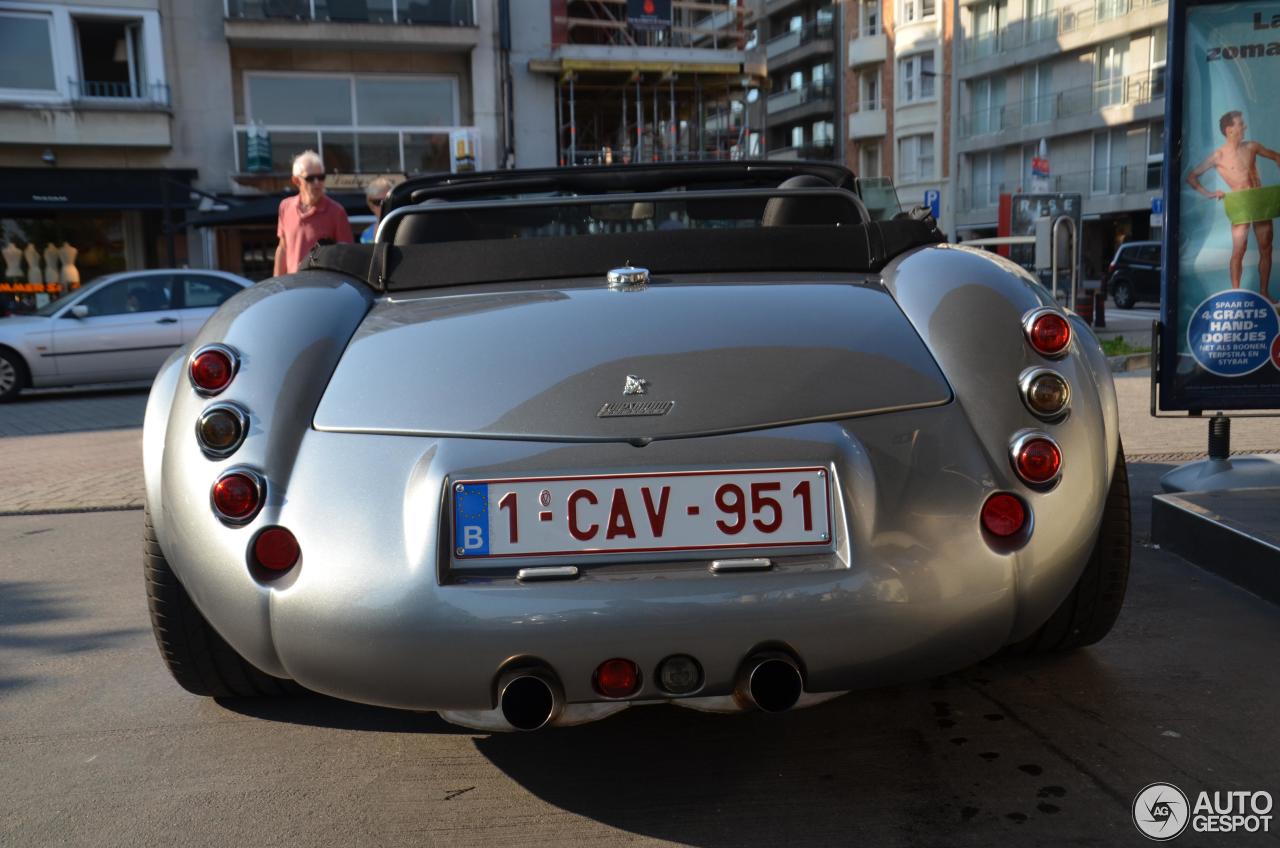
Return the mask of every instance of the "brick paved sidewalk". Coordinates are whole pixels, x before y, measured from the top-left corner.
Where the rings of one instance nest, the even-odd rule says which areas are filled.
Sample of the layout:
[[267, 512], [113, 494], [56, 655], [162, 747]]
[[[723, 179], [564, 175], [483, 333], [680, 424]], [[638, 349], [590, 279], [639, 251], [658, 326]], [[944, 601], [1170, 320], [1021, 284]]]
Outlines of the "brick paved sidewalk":
[[35, 435], [52, 433], [141, 427], [150, 385], [145, 383], [122, 386], [32, 390], [25, 391], [14, 401], [0, 406], [0, 437]]
[[[142, 508], [141, 427], [122, 429], [0, 437], [0, 514], [114, 508]], [[1116, 377], [1121, 413], [1121, 430], [1126, 452], [1132, 461], [1146, 459], [1187, 459], [1205, 454], [1207, 427], [1206, 419], [1152, 419], [1148, 413], [1149, 378], [1136, 375]], [[85, 414], [96, 421], [106, 418], [114, 408], [135, 404], [138, 424], [146, 394], [133, 394], [45, 399], [40, 403], [52, 405], [42, 419], [49, 426], [65, 428]], [[1280, 422], [1275, 419], [1237, 419], [1233, 421], [1232, 446], [1235, 451], [1280, 452]], [[71, 404], [71, 408], [61, 409], [58, 404]]]

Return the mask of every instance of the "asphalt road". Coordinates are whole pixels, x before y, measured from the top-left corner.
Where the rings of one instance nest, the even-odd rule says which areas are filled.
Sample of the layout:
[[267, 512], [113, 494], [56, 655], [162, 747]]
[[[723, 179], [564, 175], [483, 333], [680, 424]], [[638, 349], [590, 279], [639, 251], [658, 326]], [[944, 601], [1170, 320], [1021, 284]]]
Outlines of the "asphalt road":
[[[455, 729], [434, 717], [313, 698], [216, 702], [187, 695], [167, 676], [149, 630], [139, 563], [141, 512], [0, 516], [0, 846], [341, 845], [512, 845], [688, 844], [696, 846], [1146, 844], [1130, 821], [1132, 799], [1148, 783], [1168, 780], [1186, 791], [1264, 789], [1280, 797], [1280, 742], [1275, 709], [1280, 690], [1280, 612], [1274, 607], [1171, 555], [1147, 546], [1148, 500], [1161, 465], [1133, 464], [1137, 543], [1127, 606], [1110, 638], [1093, 648], [1039, 662], [994, 660], [943, 678], [852, 695], [783, 716], [708, 716], [667, 706], [633, 709], [593, 725], [528, 734], [489, 735]], [[1175, 845], [1277, 844], [1277, 836], [1203, 835], [1186, 832]]]

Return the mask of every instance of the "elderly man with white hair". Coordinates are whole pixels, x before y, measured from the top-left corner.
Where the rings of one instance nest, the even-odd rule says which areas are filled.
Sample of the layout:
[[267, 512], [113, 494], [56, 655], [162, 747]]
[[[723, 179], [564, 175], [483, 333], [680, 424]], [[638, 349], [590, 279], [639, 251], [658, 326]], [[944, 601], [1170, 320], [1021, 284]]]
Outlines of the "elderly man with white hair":
[[353, 241], [351, 226], [345, 211], [340, 204], [325, 195], [325, 172], [323, 161], [315, 151], [307, 150], [297, 155], [293, 160], [291, 181], [298, 188], [298, 195], [284, 199], [280, 204], [278, 214], [278, 243], [273, 272], [277, 276], [296, 272], [304, 258], [315, 245], [324, 241], [349, 243]]

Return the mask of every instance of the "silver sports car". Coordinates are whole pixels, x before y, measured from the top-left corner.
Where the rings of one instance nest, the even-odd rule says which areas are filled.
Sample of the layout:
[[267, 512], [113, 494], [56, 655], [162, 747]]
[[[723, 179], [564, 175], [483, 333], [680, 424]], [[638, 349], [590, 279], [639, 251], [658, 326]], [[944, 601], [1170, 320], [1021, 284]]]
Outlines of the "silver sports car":
[[433, 712], [470, 727], [526, 730], [599, 718], [632, 705], [667, 702], [703, 709], [785, 711], [853, 690], [956, 670], [1004, 649], [1036, 654], [1093, 644], [1112, 628], [1125, 594], [1129, 551], [1128, 488], [1109, 366], [1091, 331], [1018, 266], [988, 252], [947, 245], [926, 213], [871, 220], [851, 172], [833, 164], [741, 162], [470, 174], [411, 180], [394, 190], [374, 245], [317, 247], [301, 272], [260, 284], [233, 297], [159, 373], [146, 411], [146, 574], [155, 634], [174, 678], [197, 695], [236, 696], [310, 690], [353, 701]]

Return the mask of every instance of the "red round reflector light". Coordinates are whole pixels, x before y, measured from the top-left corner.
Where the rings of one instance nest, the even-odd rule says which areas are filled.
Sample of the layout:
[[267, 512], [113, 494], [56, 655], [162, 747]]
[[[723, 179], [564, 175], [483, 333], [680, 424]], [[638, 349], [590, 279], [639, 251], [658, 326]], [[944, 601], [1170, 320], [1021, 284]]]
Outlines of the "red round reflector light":
[[609, 698], [622, 698], [630, 696], [638, 690], [640, 682], [640, 675], [638, 666], [630, 660], [619, 658], [614, 658], [601, 663], [594, 675], [593, 684], [598, 693]]
[[1023, 440], [1017, 445], [1014, 459], [1016, 471], [1024, 481], [1034, 484], [1045, 484], [1055, 479], [1060, 471], [1062, 458], [1060, 450], [1054, 442], [1046, 437], [1033, 437]]
[[1021, 501], [1014, 496], [1006, 493], [996, 493], [988, 498], [981, 509], [981, 524], [992, 535], [1002, 538], [1008, 538], [1022, 530], [1026, 523], [1026, 511]]
[[253, 548], [254, 561], [264, 569], [274, 572], [283, 572], [293, 567], [299, 559], [300, 549], [297, 540], [291, 532], [283, 527], [276, 526], [264, 529], [256, 538]]
[[261, 489], [257, 481], [247, 473], [233, 472], [220, 478], [214, 485], [212, 493], [213, 506], [223, 519], [235, 522], [247, 520], [256, 513], [261, 504]]
[[192, 360], [190, 366], [190, 377], [193, 384], [199, 391], [209, 394], [219, 393], [228, 386], [234, 374], [234, 363], [230, 354], [222, 349], [212, 348], [198, 353]]
[[1033, 348], [1042, 355], [1054, 356], [1063, 352], [1071, 340], [1071, 332], [1069, 323], [1064, 317], [1054, 312], [1047, 312], [1040, 315], [1033, 320], [1028, 331], [1028, 338]]

